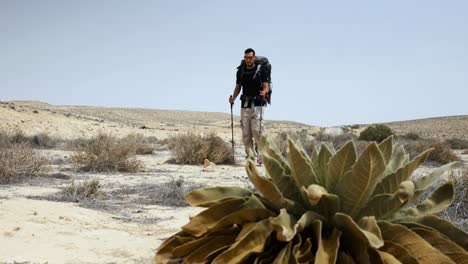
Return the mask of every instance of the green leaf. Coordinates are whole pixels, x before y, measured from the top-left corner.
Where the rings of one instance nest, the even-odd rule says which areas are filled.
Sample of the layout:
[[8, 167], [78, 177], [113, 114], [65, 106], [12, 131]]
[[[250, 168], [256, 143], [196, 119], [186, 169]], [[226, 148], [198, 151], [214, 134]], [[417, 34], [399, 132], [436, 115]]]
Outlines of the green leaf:
[[327, 189], [329, 188], [329, 183], [330, 185], [327, 172], [328, 174], [328, 163], [331, 157], [333, 156], [332, 151], [327, 144], [322, 143], [320, 149], [318, 156], [317, 165], [319, 166], [315, 167], [316, 170], [316, 174], [319, 184], [323, 186]]
[[265, 248], [265, 244], [267, 239], [271, 234], [273, 230], [270, 219], [266, 219], [256, 223], [254, 227], [247, 233], [237, 241], [233, 244], [225, 251], [216, 257], [213, 261], [214, 264], [237, 263], [241, 263], [246, 259], [252, 254], [263, 252]]
[[300, 190], [297, 186], [295, 180], [290, 176], [285, 174], [285, 172], [283, 168], [279, 162], [268, 154], [266, 152], [263, 157], [264, 166], [267, 174], [272, 180], [284, 197], [296, 201], [305, 201], [305, 197], [302, 196]]
[[380, 176], [383, 172], [385, 168], [385, 163], [382, 154], [375, 143], [370, 143], [354, 166], [350, 174], [343, 177], [337, 188], [337, 194], [341, 200], [341, 210], [346, 213], [347, 213], [353, 217], [362, 209], [367, 202], [375, 188]]
[[458, 165], [460, 163], [458, 162], [453, 162], [444, 165], [435, 169], [429, 174], [414, 180], [415, 187], [416, 193], [419, 195], [415, 195], [411, 200], [412, 201], [416, 200], [429, 186], [431, 186], [434, 181], [439, 178], [448, 170]]
[[280, 208], [285, 208], [292, 212], [296, 214], [301, 214], [305, 209], [299, 204], [291, 200], [285, 198], [271, 180], [260, 176], [258, 172], [254, 161], [248, 159], [246, 169], [250, 180], [259, 192], [262, 193], [265, 198], [272, 203], [275, 207]]
[[[209, 208], [197, 215], [191, 218], [189, 223], [182, 227], [182, 230], [196, 237], [198, 237], [210, 231], [214, 227], [226, 220], [224, 218], [232, 214], [235, 216], [233, 220], [240, 222], [245, 220], [262, 218], [267, 217], [271, 214], [255, 196], [251, 196], [248, 200], [244, 199], [229, 200], [218, 204]], [[254, 215], [250, 215], [246, 212], [254, 213], [250, 211], [238, 213], [245, 209], [262, 209], [254, 212], [256, 213]]]
[[408, 180], [413, 173], [427, 158], [431, 150], [427, 150], [413, 159], [412, 161], [399, 169], [394, 173], [386, 177], [376, 186], [373, 196], [379, 194], [389, 193], [390, 194], [396, 192], [401, 182]]
[[379, 226], [386, 244], [388, 240], [389, 241], [398, 244], [402, 246], [420, 263], [454, 263], [452, 260], [433, 247], [426, 241], [415, 233], [409, 229], [402, 225], [396, 224], [391, 224], [387, 222], [379, 222]]
[[420, 216], [430, 214], [435, 214], [440, 212], [444, 210], [449, 207], [452, 203], [454, 198], [454, 191], [453, 182], [449, 181], [438, 188], [434, 192], [430, 197], [415, 207], [402, 209], [395, 214], [395, 218], [400, 218]]
[[378, 219], [386, 219], [390, 216], [397, 210], [401, 208], [402, 204], [398, 197], [392, 194], [380, 194], [371, 198], [365, 207], [361, 211], [357, 219], [366, 216], [374, 216]]
[[351, 217], [345, 214], [337, 213], [335, 216], [335, 221], [336, 225], [339, 229], [345, 233], [349, 233], [352, 238], [359, 239], [366, 241], [368, 245], [372, 247], [377, 249], [383, 245], [383, 240], [381, 236], [380, 230], [374, 217], [368, 217], [362, 218], [358, 226]]
[[291, 215], [287, 213], [286, 208], [285, 210], [284, 208], [280, 210], [280, 214], [278, 216], [271, 219], [271, 223], [272, 227], [276, 232], [276, 238], [278, 241], [282, 241], [287, 242], [291, 241], [296, 234], [296, 231], [294, 227], [296, 223], [296, 219]]
[[380, 256], [381, 259], [384, 264], [400, 264], [403, 262], [401, 262], [396, 258], [392, 255], [386, 252], [377, 250], [377, 252]]
[[298, 187], [307, 186], [318, 183], [318, 180], [313, 168], [309, 160], [296, 146], [291, 139], [288, 139], [289, 145], [289, 153], [288, 157], [292, 175]]
[[468, 264], [468, 254], [466, 250], [465, 250], [457, 244], [433, 229], [423, 228], [409, 228], [416, 233], [434, 247], [447, 256], [453, 261], [458, 264]]
[[252, 192], [244, 188], [236, 187], [215, 187], [211, 188], [198, 189], [193, 191], [185, 195], [186, 201], [192, 206], [206, 207], [210, 207], [224, 200], [229, 199], [238, 199], [247, 198], [251, 196]]
[[409, 250], [402, 245], [398, 244], [398, 243], [386, 240], [384, 245], [380, 250], [394, 257], [399, 261], [402, 263], [407, 264], [419, 264], [419, 263], [415, 257], [411, 254]]
[[233, 237], [225, 236], [217, 236], [219, 237], [214, 237], [205, 243], [201, 245], [188, 255], [184, 261], [184, 263], [209, 263], [218, 255], [229, 247], [234, 241]]
[[395, 172], [400, 168], [405, 165], [408, 161], [408, 156], [405, 151], [403, 145], [399, 145], [396, 149], [396, 150], [393, 154], [390, 160], [387, 164], [387, 166], [383, 175], [382, 179]]
[[338, 183], [344, 177], [345, 173], [351, 170], [353, 165], [356, 163], [357, 156], [355, 146], [353, 141], [350, 141], [338, 150], [338, 152], [332, 157], [330, 159], [328, 167], [328, 172], [327, 174], [329, 178], [329, 188], [327, 188], [331, 193], [335, 192], [336, 187]]
[[418, 223], [427, 226], [436, 230], [447, 237], [452, 241], [453, 241], [459, 245], [465, 250], [468, 250], [468, 234], [464, 232], [456, 227], [450, 222], [433, 215], [427, 215], [420, 217], [408, 218], [403, 221], [399, 221], [402, 223]]
[[325, 239], [322, 236], [322, 221], [315, 221], [313, 226], [316, 239], [316, 244], [317, 242], [318, 248], [315, 257], [315, 264], [319, 264], [326, 263], [332, 264], [336, 263], [338, 250], [340, 243], [341, 231], [335, 228], [329, 238]]
[[385, 162], [385, 164], [389, 164], [390, 160], [392, 156], [393, 148], [393, 136], [389, 136], [383, 141], [379, 144], [378, 145], [379, 148], [383, 155]]
[[261, 142], [260, 147], [261, 145], [261, 150], [263, 154], [267, 154], [278, 162], [284, 170], [287, 175], [291, 174], [290, 173], [290, 168], [286, 160], [278, 149], [275, 144], [270, 141], [266, 136], [262, 136]]

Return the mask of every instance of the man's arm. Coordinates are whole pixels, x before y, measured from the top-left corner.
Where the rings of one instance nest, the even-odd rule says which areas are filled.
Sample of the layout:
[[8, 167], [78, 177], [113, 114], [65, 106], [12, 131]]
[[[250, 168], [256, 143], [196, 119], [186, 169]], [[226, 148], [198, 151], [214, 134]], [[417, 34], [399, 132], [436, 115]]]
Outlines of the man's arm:
[[268, 94], [269, 90], [269, 83], [267, 82], [262, 82], [262, 91], [260, 93], [261, 96], [266, 96]]

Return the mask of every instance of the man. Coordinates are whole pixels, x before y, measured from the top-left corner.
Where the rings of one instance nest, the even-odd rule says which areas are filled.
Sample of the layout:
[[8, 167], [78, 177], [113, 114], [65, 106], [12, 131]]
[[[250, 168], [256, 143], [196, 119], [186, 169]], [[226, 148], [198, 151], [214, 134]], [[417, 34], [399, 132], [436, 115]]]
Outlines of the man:
[[260, 136], [264, 129], [262, 125], [260, 128], [260, 118], [264, 116], [262, 112], [266, 103], [265, 97], [269, 91], [269, 87], [268, 78], [265, 67], [261, 67], [261, 65], [256, 65], [255, 60], [255, 51], [250, 48], [244, 51], [244, 61], [238, 69], [236, 76], [236, 83], [233, 96], [229, 98], [229, 101], [232, 105], [242, 89], [242, 94], [240, 98], [241, 102], [241, 120], [242, 136], [246, 154], [249, 155], [249, 149], [257, 156], [257, 162], [261, 164], [261, 159], [257, 152]]

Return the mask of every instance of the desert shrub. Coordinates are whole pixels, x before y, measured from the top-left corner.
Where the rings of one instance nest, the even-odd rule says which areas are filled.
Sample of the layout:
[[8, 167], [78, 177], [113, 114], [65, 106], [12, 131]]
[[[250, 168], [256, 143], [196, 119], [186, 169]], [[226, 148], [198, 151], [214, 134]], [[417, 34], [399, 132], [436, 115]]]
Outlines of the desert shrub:
[[448, 143], [452, 149], [468, 149], [468, 140], [461, 139], [457, 138], [447, 139], [446, 143]]
[[134, 147], [130, 144], [124, 144], [113, 136], [106, 134], [100, 134], [89, 141], [89, 143], [79, 147], [78, 151], [70, 157], [78, 170], [85, 171], [112, 172], [116, 171], [127, 172], [136, 172], [143, 169], [142, 163], [133, 157], [134, 151]]
[[55, 200], [63, 201], [76, 202], [81, 202], [86, 200], [90, 200], [102, 198], [106, 196], [104, 191], [102, 190], [102, 186], [98, 180], [92, 180], [76, 183], [74, 181], [69, 185], [64, 188], [57, 196], [56, 194]]
[[121, 139], [121, 140], [123, 144], [127, 144], [133, 146], [134, 150], [133, 150], [136, 154], [143, 155], [152, 154], [154, 150], [154, 148], [152, 145], [155, 139], [157, 142], [157, 138], [147, 138], [140, 134], [130, 134], [125, 137]]
[[400, 138], [408, 140], [419, 140], [420, 138], [420, 137], [417, 133], [411, 132], [404, 134], [400, 136]]
[[385, 139], [390, 136], [394, 134], [393, 132], [388, 126], [380, 124], [376, 124], [378, 125], [372, 125], [368, 127], [361, 132], [359, 136], [359, 140], [372, 141], [382, 142]]
[[205, 136], [192, 133], [188, 133], [184, 134], [181, 134], [169, 137], [167, 141], [168, 148], [171, 152], [173, 162], [179, 164], [191, 164], [191, 165], [204, 163], [203, 162], [205, 158], [217, 164], [221, 164], [232, 163], [232, 150], [228, 143], [218, 136], [212, 134]]
[[50, 171], [49, 160], [39, 154], [26, 143], [8, 143], [8, 145], [2, 145], [0, 148], [0, 183], [8, 183], [16, 181], [23, 177], [28, 177], [41, 176], [46, 174]]
[[460, 160], [460, 158], [451, 150], [449, 145], [446, 143], [431, 139], [422, 139], [415, 141], [402, 141], [405, 148], [410, 155], [410, 157], [414, 157], [418, 155], [426, 149], [433, 148], [433, 149], [426, 161], [431, 161], [436, 162], [441, 164], [445, 164], [454, 161]]
[[349, 127], [352, 129], [359, 129], [361, 126], [358, 124], [354, 124]]
[[150, 197], [149, 197], [153, 204], [156, 204], [168, 206], [188, 206], [188, 204], [185, 200], [184, 197], [187, 193], [199, 188], [203, 187], [202, 185], [187, 181], [181, 176], [176, 179], [172, 178], [167, 182], [161, 184], [157, 186], [157, 190], [151, 193]]
[[53, 148], [58, 146], [59, 142], [61, 142], [61, 140], [52, 137], [45, 133], [40, 133], [30, 137], [29, 141], [33, 147], [46, 148]]
[[13, 130], [0, 131], [0, 145], [17, 144], [28, 144], [34, 148], [52, 148], [57, 146], [60, 140], [55, 138], [50, 137], [47, 133], [40, 133], [33, 136], [28, 136], [20, 129]]

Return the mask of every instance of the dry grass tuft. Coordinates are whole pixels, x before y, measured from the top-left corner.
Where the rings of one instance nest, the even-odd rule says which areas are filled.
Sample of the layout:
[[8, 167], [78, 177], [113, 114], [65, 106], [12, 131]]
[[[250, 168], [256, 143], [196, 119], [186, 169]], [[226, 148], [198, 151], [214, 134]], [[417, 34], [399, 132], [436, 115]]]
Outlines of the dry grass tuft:
[[14, 182], [23, 177], [29, 177], [42, 176], [46, 174], [50, 171], [49, 160], [39, 154], [26, 143], [6, 143], [2, 142], [0, 148], [0, 183], [4, 184]]
[[198, 164], [202, 164], [205, 159], [207, 159], [217, 164], [225, 164], [232, 163], [232, 150], [229, 144], [219, 137], [214, 134], [203, 136], [191, 133], [187, 133], [169, 137], [166, 142], [172, 154], [172, 162], [179, 164], [189, 164], [193, 165]]
[[105, 192], [102, 191], [102, 186], [98, 180], [92, 180], [90, 181], [86, 181], [76, 184], [73, 182], [68, 186], [63, 189], [58, 195], [55, 195], [54, 200], [60, 201], [75, 202], [79, 202], [97, 199], [102, 198], [106, 196]]
[[106, 134], [99, 134], [98, 136], [90, 140], [88, 144], [79, 145], [78, 150], [71, 158], [77, 169], [81, 171], [113, 172], [117, 171], [126, 172], [137, 172], [143, 170], [143, 164], [133, 157], [135, 149], [133, 145], [129, 144], [125, 144], [121, 141], [110, 135]]

